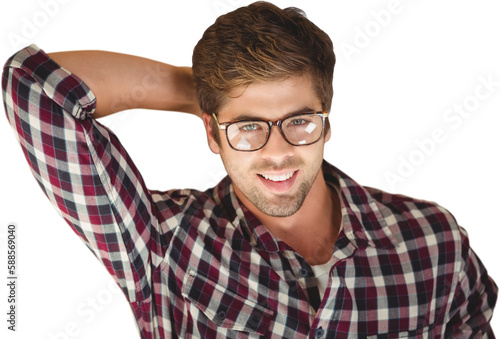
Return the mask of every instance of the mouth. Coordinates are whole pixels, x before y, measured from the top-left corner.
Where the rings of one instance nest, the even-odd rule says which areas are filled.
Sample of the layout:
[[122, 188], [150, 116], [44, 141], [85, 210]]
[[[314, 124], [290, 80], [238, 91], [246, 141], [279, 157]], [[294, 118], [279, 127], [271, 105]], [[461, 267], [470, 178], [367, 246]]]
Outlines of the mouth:
[[279, 173], [267, 173], [263, 174], [259, 173], [258, 176], [260, 180], [268, 190], [274, 193], [284, 193], [290, 190], [294, 183], [296, 179], [297, 175], [299, 171], [295, 170], [296, 171], [291, 171]]
[[289, 179], [293, 176], [295, 172], [291, 172], [280, 175], [274, 175], [258, 174], [262, 177], [267, 180], [270, 180], [276, 182], [280, 182], [285, 181]]

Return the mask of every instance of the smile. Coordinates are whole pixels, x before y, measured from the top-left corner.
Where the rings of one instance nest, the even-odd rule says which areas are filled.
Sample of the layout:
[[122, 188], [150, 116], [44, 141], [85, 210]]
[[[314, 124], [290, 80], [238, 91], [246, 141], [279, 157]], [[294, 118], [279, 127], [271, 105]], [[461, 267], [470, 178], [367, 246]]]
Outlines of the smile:
[[299, 170], [295, 171], [285, 172], [274, 174], [266, 173], [268, 174], [258, 174], [258, 178], [260, 178], [260, 181], [264, 186], [270, 193], [279, 194], [283, 194], [290, 191], [294, 185], [294, 183], [297, 178]]
[[295, 172], [291, 172], [281, 175], [271, 175], [261, 174], [259, 175], [268, 180], [270, 180], [275, 182], [279, 182], [284, 181], [289, 179], [293, 176]]

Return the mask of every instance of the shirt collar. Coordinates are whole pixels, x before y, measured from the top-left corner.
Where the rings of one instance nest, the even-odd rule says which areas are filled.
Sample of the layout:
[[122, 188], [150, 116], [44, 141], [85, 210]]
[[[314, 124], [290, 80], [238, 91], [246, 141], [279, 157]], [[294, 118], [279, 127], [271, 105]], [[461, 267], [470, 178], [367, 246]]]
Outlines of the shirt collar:
[[342, 213], [343, 231], [346, 237], [359, 249], [363, 249], [368, 246], [388, 249], [397, 247], [398, 242], [394, 235], [396, 224], [394, 214], [387, 206], [380, 202], [380, 196], [387, 193], [370, 188], [361, 186], [343, 172], [335, 167], [324, 161], [323, 166], [323, 172], [327, 183], [334, 182], [338, 182], [342, 204]]
[[[391, 210], [376, 199], [374, 194], [384, 194], [378, 191], [361, 186], [340, 170], [325, 161], [323, 161], [323, 173], [327, 184], [336, 187], [340, 190], [340, 196], [342, 203], [342, 232], [349, 241], [358, 249], [364, 249], [369, 246], [388, 249], [396, 247], [398, 243], [392, 232], [392, 228], [395, 224], [394, 215]], [[262, 249], [268, 252], [275, 252], [286, 249], [291, 249], [287, 245], [272, 235], [267, 229], [239, 200], [235, 194], [231, 180], [226, 176], [214, 189], [214, 199], [217, 205], [222, 207], [224, 215], [231, 223], [254, 247]]]

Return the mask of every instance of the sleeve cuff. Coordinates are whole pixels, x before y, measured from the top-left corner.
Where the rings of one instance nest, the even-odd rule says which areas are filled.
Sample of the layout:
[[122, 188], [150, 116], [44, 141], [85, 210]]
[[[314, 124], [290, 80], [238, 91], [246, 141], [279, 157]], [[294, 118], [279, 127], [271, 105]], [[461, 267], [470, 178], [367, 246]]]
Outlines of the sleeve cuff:
[[42, 50], [33, 44], [21, 50], [8, 59], [4, 67], [7, 68], [17, 68], [22, 70], [35, 82], [39, 83], [46, 95], [77, 119], [83, 120], [88, 118], [94, 113], [96, 105], [96, 98], [88, 86], [78, 77], [60, 66], [53, 60]]

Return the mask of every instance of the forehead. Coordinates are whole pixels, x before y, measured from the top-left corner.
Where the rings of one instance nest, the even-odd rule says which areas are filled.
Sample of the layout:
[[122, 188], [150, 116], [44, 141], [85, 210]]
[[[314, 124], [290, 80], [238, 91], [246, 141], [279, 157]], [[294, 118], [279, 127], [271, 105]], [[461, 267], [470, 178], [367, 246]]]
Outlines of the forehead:
[[256, 82], [246, 86], [240, 86], [233, 89], [229, 92], [223, 105], [219, 111], [219, 119], [223, 121], [232, 120], [240, 116], [270, 119], [277, 119], [291, 113], [303, 110], [310, 110], [319, 111], [322, 107], [321, 101], [317, 95], [310, 79], [308, 76], [296, 76], [280, 80]]

